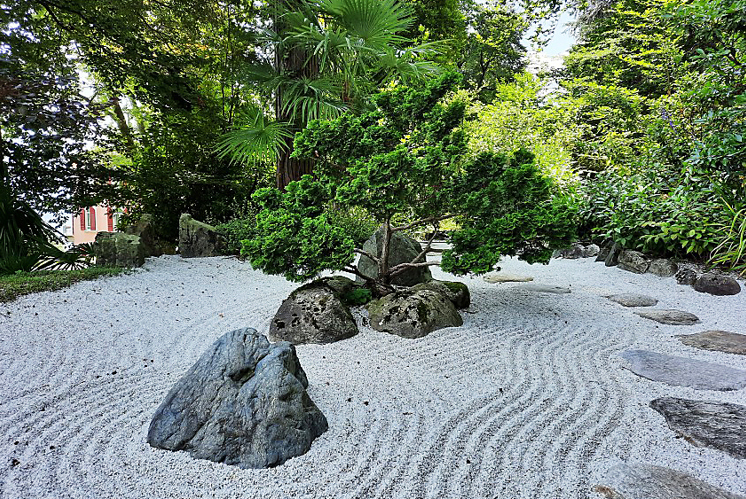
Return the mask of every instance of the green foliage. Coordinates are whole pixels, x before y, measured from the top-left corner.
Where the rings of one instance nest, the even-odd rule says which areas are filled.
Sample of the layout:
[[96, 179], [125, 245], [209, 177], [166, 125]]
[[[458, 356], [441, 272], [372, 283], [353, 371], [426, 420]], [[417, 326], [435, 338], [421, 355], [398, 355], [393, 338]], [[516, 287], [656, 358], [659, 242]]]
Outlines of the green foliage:
[[[568, 244], [572, 234], [572, 212], [561, 198], [552, 198], [552, 183], [533, 163], [533, 155], [520, 151], [513, 156], [485, 154], [463, 164], [467, 150], [466, 137], [462, 129], [466, 103], [452, 94], [461, 77], [448, 73], [419, 88], [401, 87], [389, 90], [375, 97], [377, 109], [359, 116], [347, 114], [333, 121], [310, 123], [307, 129], [296, 137], [294, 155], [317, 158], [316, 179], [309, 176], [290, 184], [285, 192], [268, 189], [257, 192], [254, 197], [264, 208], [257, 216], [257, 233], [253, 239], [244, 241], [243, 253], [249, 257], [253, 266], [269, 273], [282, 274], [291, 280], [307, 280], [324, 270], [358, 271], [353, 265], [355, 247], [351, 231], [323, 209], [330, 203], [340, 209], [358, 209], [381, 221], [386, 235], [416, 227], [432, 226], [436, 231], [441, 220], [457, 217], [462, 228], [453, 235], [454, 249], [443, 256], [443, 268], [457, 272], [486, 272], [504, 255], [517, 255], [531, 262], [548, 261], [553, 249]], [[391, 277], [417, 262], [388, 267], [386, 255], [380, 263], [381, 273], [372, 285], [374, 293], [384, 292]], [[413, 222], [392, 226], [392, 220], [403, 215]]]
[[122, 274], [127, 270], [119, 268], [92, 267], [80, 270], [57, 270], [30, 272], [21, 271], [6, 275], [0, 275], [0, 302], [10, 302], [23, 295], [45, 291], [53, 291], [67, 287], [77, 282]]
[[361, 248], [364, 243], [372, 236], [381, 223], [371, 216], [362, 207], [353, 206], [345, 208], [334, 207], [332, 206], [327, 208], [327, 212], [333, 225], [341, 228], [347, 234], [351, 237], [356, 247]]
[[226, 250], [227, 254], [240, 254], [243, 240], [251, 239], [255, 231], [256, 221], [254, 214], [246, 218], [237, 218], [221, 224], [216, 225], [216, 229], [225, 237], [226, 243]]
[[361, 306], [366, 304], [373, 299], [373, 295], [370, 289], [356, 287], [349, 292], [341, 295], [341, 298], [344, 303], [349, 306]]
[[731, 206], [730, 204], [725, 203], [728, 209], [727, 216], [731, 217], [729, 222], [716, 224], [716, 233], [719, 234], [719, 244], [712, 252], [709, 263], [715, 265], [721, 265], [733, 271], [739, 272], [741, 276], [746, 275], [746, 207]]

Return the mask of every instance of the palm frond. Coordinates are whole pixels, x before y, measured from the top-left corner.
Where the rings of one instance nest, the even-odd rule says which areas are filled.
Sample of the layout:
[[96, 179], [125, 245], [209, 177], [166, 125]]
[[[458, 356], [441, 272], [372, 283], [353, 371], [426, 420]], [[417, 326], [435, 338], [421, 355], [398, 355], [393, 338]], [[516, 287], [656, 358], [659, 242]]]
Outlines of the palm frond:
[[343, 91], [343, 85], [336, 79], [327, 77], [311, 78], [304, 77], [291, 80], [283, 89], [285, 100], [283, 112], [297, 116], [305, 123], [314, 119], [332, 119], [338, 117], [347, 110], [347, 106], [339, 98]]
[[288, 149], [288, 142], [293, 135], [288, 124], [280, 122], [267, 120], [259, 108], [253, 108], [246, 112], [247, 125], [235, 129], [225, 134], [217, 146], [215, 150], [220, 159], [230, 157], [232, 162], [244, 164], [253, 164], [260, 161], [275, 161], [280, 154]]
[[320, 11], [332, 17], [335, 23], [349, 33], [349, 36], [362, 40], [366, 45], [382, 47], [402, 42], [406, 40], [398, 34], [408, 30], [413, 22], [411, 10], [398, 0], [319, 0], [318, 5]]

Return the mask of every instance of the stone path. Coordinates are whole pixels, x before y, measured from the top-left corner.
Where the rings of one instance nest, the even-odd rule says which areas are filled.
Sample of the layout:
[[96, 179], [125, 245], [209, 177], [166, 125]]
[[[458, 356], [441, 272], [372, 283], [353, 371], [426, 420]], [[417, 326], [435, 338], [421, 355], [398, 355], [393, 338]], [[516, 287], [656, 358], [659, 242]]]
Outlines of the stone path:
[[630, 293], [624, 293], [622, 294], [617, 294], [609, 296], [608, 299], [625, 307], [645, 307], [654, 306], [658, 303], [657, 299], [645, 295]]
[[741, 355], [746, 355], [746, 335], [724, 331], [712, 330], [690, 335], [680, 335], [679, 340], [686, 345], [701, 349]]
[[505, 272], [492, 272], [494, 273], [489, 273], [483, 276], [483, 280], [489, 283], [495, 283], [518, 282], [527, 282], [532, 281], [535, 279], [531, 276], [516, 274]]
[[728, 492], [685, 474], [668, 468], [643, 464], [620, 464], [610, 469], [602, 484], [598, 485], [593, 489], [607, 499], [746, 499], [746, 497]]
[[698, 317], [693, 314], [687, 312], [676, 310], [651, 309], [649, 310], [634, 312], [640, 316], [663, 324], [672, 325], [692, 325], [698, 323], [699, 321]]
[[746, 407], [735, 404], [710, 402], [667, 397], [654, 399], [649, 405], [664, 416], [670, 428], [696, 447], [710, 447], [723, 451], [736, 458], [746, 459]]
[[621, 355], [628, 363], [628, 369], [641, 377], [675, 386], [685, 386], [702, 390], [731, 391], [746, 387], [746, 371], [735, 369], [717, 364], [693, 359], [685, 357], [673, 356], [645, 350], [628, 350]]
[[569, 288], [559, 286], [538, 284], [527, 284], [519, 287], [519, 289], [525, 290], [533, 292], [539, 292], [557, 294], [567, 294], [572, 292]]

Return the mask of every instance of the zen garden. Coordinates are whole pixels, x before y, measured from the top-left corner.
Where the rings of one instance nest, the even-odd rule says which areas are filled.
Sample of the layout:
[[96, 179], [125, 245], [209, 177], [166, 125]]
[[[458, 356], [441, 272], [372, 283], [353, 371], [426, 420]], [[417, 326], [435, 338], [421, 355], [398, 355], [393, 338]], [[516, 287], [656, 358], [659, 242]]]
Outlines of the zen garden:
[[746, 0], [11, 0], [0, 7], [0, 498], [41, 498], [746, 499], [746, 168]]

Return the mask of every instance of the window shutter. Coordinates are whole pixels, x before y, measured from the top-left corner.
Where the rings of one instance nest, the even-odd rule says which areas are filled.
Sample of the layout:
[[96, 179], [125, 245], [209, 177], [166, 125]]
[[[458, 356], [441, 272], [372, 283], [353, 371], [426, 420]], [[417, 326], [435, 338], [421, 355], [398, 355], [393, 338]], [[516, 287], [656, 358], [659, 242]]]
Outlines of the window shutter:
[[107, 222], [108, 226], [107, 228], [109, 232], [113, 232], [114, 230], [113, 212], [111, 208], [112, 207], [107, 207]]
[[90, 207], [90, 226], [91, 226], [90, 230], [92, 231], [96, 231], [96, 224], [95, 211], [94, 207]]
[[81, 230], [85, 231], [85, 209], [81, 209], [80, 214], [80, 226]]

